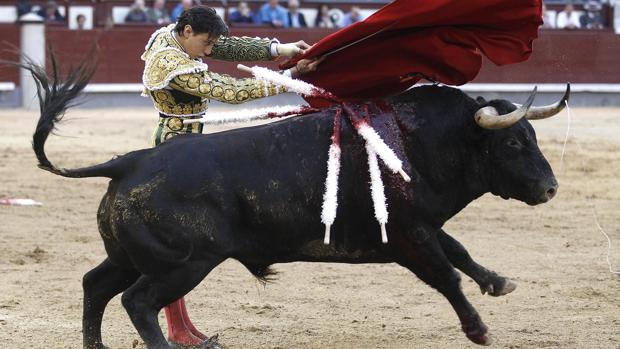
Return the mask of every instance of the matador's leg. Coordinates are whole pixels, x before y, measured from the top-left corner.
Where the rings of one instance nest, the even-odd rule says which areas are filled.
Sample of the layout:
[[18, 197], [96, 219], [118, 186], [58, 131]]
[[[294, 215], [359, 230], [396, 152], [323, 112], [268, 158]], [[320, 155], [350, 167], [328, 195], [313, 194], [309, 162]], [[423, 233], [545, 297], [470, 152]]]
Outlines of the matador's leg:
[[208, 339], [210, 337], [208, 337], [202, 333], [194, 326], [189, 317], [184, 299], [184, 298], [179, 299], [182, 304], [181, 303], [181, 308], [184, 321], [187, 327], [192, 333], [194, 335], [204, 340]]
[[168, 327], [168, 340], [172, 343], [189, 346], [192, 345], [197, 345], [203, 342], [207, 337], [196, 329], [187, 315], [184, 298], [181, 298], [170, 304], [164, 308]]

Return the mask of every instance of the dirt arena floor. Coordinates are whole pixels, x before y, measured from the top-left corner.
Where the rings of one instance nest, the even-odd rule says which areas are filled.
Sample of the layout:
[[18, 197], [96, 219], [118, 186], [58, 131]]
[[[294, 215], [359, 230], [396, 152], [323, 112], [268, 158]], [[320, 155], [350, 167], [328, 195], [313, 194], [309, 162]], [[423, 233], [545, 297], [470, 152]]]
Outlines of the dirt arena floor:
[[[462, 242], [478, 262], [515, 280], [519, 286], [512, 294], [498, 298], [481, 295], [477, 285], [464, 275], [462, 288], [494, 335], [494, 348], [620, 348], [620, 277], [609, 272], [606, 260], [607, 241], [598, 228], [596, 219], [613, 240], [611, 261], [616, 271], [620, 265], [620, 109], [572, 109], [571, 134], [563, 163], [561, 157], [567, 126], [567, 114], [535, 123], [540, 145], [552, 165], [561, 186], [558, 195], [550, 203], [536, 207], [487, 195], [476, 201], [449, 223], [445, 229]], [[460, 330], [457, 317], [445, 299], [398, 265], [276, 264], [278, 282], [262, 287], [238, 262], [228, 260], [212, 272], [187, 298], [190, 314], [199, 328], [218, 335], [227, 348], [249, 349], [254, 348], [474, 348]], [[0, 109], [0, 197], [32, 198], [43, 203], [41, 207], [0, 206], [0, 348], [81, 348], [82, 275], [104, 259], [105, 254], [96, 226], [95, 211], [107, 184], [107, 179], [64, 179], [37, 169], [29, 142], [38, 113]], [[70, 111], [69, 119], [58, 132], [65, 137], [51, 136], [48, 145], [48, 157], [62, 167], [74, 167], [102, 162], [115, 155], [146, 146], [156, 118], [149, 109], [77, 110]], [[103, 325], [104, 341], [112, 348], [144, 348], [117, 297], [108, 306]], [[160, 322], [165, 329], [165, 320], [160, 313]]]

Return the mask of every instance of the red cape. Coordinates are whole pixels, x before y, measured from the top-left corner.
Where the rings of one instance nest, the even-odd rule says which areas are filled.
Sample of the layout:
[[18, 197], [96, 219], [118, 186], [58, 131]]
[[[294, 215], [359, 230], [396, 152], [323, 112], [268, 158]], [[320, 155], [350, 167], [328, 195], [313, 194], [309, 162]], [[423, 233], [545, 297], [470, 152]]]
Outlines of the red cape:
[[281, 66], [282, 69], [290, 68], [298, 59], [319, 57], [363, 38], [363, 40], [327, 56], [319, 66], [317, 71], [303, 75], [301, 79], [330, 91], [341, 98], [349, 101], [376, 99], [402, 92], [423, 78], [451, 85], [460, 85], [474, 79], [481, 67], [483, 54], [498, 66], [527, 60], [532, 50], [532, 41], [538, 36], [538, 28], [542, 23], [541, 12], [542, 0], [395, 0], [364, 20], [331, 34], [318, 42], [302, 56]]

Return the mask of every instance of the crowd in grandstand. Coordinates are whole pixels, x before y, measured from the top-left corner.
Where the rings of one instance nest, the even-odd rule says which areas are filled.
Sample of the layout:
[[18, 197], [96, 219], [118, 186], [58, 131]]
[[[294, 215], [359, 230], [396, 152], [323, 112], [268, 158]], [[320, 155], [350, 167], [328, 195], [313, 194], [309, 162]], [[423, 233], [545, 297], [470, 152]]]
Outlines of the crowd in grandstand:
[[30, 5], [29, 0], [19, 0], [16, 6], [18, 18], [28, 13], [33, 12], [37, 14], [41, 17], [50, 22], [64, 22], [65, 20], [64, 16], [61, 15], [58, 4], [54, 1], [51, 0], [47, 2], [45, 7], [39, 7]]
[[603, 29], [606, 27], [605, 23], [605, 19], [602, 14], [603, 4], [599, 1], [591, 0], [583, 4], [583, 11], [576, 11], [574, 5], [571, 3], [566, 4], [563, 10], [558, 12], [547, 10], [545, 5], [543, 5], [543, 19], [544, 23], [543, 28], [572, 29]]
[[[252, 11], [250, 7], [246, 1], [240, 1], [236, 7], [229, 9], [227, 17], [229, 24], [234, 25], [242, 24], [251, 25], [268, 25], [278, 28], [304, 28], [309, 27], [334, 28], [343, 27], [364, 19], [363, 15], [358, 6], [351, 6], [349, 11], [340, 18], [331, 11], [328, 3], [320, 4], [316, 10], [317, 14], [313, 23], [308, 23], [304, 15], [300, 10], [300, 0], [288, 0], [285, 7], [281, 5], [279, 0], [267, 0], [256, 11]], [[166, 5], [166, 0], [153, 0], [151, 7], [146, 6], [145, 0], [134, 0], [124, 18], [124, 23], [146, 23], [165, 24], [175, 22], [179, 15], [186, 9], [200, 4], [200, 0], [182, 0], [169, 11]], [[49, 0], [45, 6], [31, 6], [28, 0], [18, 0], [17, 6], [17, 18], [32, 12], [37, 14], [47, 21], [52, 22], [65, 22], [66, 18], [62, 16], [58, 10], [60, 5], [54, 0]]]
[[[241, 1], [226, 11], [226, 19], [231, 26], [256, 25], [263, 26], [267, 25], [276, 28], [303, 28], [308, 27], [331, 28], [338, 28], [347, 26], [365, 18], [358, 6], [350, 6], [348, 12], [339, 16], [330, 8], [328, 0], [316, 7], [316, 15], [309, 22], [301, 9], [301, 0], [290, 0], [286, 1], [272, 0], [265, 0], [254, 12], [247, 1]], [[571, 1], [555, 1], [549, 0], [548, 3], [556, 5], [556, 10], [549, 10], [543, 5], [544, 28], [557, 29], [603, 29], [609, 26], [608, 20], [603, 13], [603, 6], [608, 4], [613, 5], [609, 0], [589, 0], [577, 2], [581, 5], [578, 11]], [[150, 23], [161, 25], [175, 22], [178, 16], [186, 9], [200, 4], [200, 0], [180, 0], [176, 5], [166, 6], [166, 0], [158, 0], [148, 1], [152, 4], [148, 7], [144, 0], [134, 0], [124, 18], [124, 23]], [[18, 18], [25, 14], [33, 12], [50, 22], [66, 22], [66, 18], [59, 12], [59, 6], [56, 1], [50, 0], [43, 6], [31, 6], [28, 0], [18, 0], [16, 7]], [[76, 19], [77, 23], [77, 29], [83, 29], [85, 18], [83, 14], [78, 14]], [[562, 10], [557, 9], [558, 2], [566, 4]], [[306, 5], [306, 15], [308, 10]]]

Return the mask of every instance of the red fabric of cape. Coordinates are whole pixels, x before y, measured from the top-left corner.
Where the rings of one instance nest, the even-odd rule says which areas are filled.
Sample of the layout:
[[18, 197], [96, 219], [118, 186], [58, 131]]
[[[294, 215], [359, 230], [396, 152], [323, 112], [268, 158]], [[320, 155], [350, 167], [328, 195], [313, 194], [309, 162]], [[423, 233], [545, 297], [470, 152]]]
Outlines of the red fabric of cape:
[[[317, 71], [303, 75], [301, 79], [327, 90], [343, 99], [351, 101], [376, 99], [402, 92], [419, 81], [421, 77], [451, 85], [460, 85], [474, 79], [481, 67], [483, 54], [496, 64], [501, 65], [524, 61], [531, 55], [532, 41], [537, 38], [538, 28], [542, 23], [541, 12], [541, 0], [395, 0], [364, 20], [336, 32], [319, 41], [304, 55], [281, 66], [284, 70], [294, 65], [298, 59], [319, 57], [359, 40], [363, 40], [330, 55], [320, 64]], [[325, 103], [316, 100], [308, 100], [314, 107]]]

